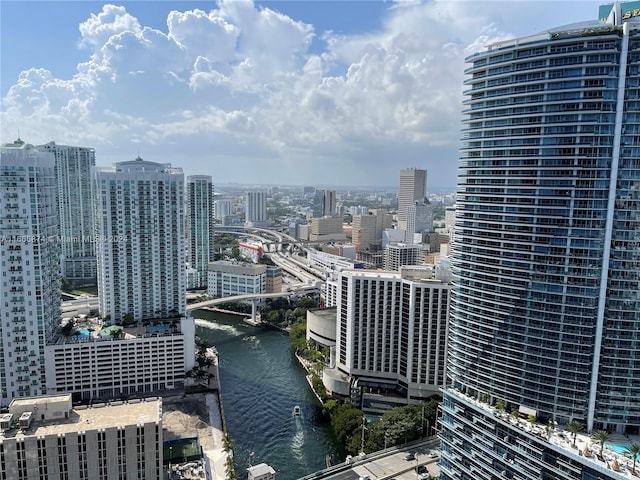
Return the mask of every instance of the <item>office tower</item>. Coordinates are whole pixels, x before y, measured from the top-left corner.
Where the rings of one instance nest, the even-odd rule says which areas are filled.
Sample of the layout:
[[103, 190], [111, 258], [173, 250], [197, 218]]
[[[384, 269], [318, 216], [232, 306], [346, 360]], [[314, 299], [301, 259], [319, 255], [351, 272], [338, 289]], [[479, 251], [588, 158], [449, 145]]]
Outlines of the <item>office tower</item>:
[[364, 215], [354, 215], [352, 221], [352, 243], [355, 245], [356, 251], [377, 250], [381, 250], [382, 234], [385, 228], [390, 228], [392, 225], [392, 217], [388, 214], [386, 210], [375, 209]]
[[207, 285], [207, 272], [208, 262], [214, 260], [213, 228], [214, 224], [213, 217], [213, 190], [212, 177], [204, 175], [187, 176], [186, 189], [186, 201], [187, 261], [189, 267], [187, 277], [187, 289], [204, 289]]
[[55, 480], [62, 479], [74, 480], [91, 479], [116, 480], [126, 478], [138, 478], [153, 479], [166, 478], [163, 469], [163, 454], [162, 401], [157, 398], [136, 401], [73, 407], [70, 394], [13, 400], [7, 412], [0, 416], [2, 459], [0, 474], [3, 479]]
[[268, 226], [267, 215], [267, 193], [264, 191], [251, 191], [246, 193], [245, 202], [245, 226], [256, 227]]
[[138, 157], [134, 160], [116, 163], [114, 167], [96, 167], [94, 179], [96, 218], [98, 273], [98, 290], [100, 302], [100, 313], [116, 322], [130, 315], [136, 321], [185, 315], [186, 303], [184, 177], [181, 169], [162, 164], [146, 161]]
[[2, 264], [0, 286], [0, 382], [1, 391], [0, 405], [5, 406], [15, 398], [45, 394], [45, 364], [43, 352], [45, 343], [50, 341], [60, 322], [60, 259], [58, 237], [58, 219], [55, 168], [55, 160], [52, 154], [38, 152], [36, 148], [18, 139], [15, 143], [3, 145], [0, 151], [0, 257]]
[[398, 197], [398, 227], [406, 231], [407, 209], [417, 201], [422, 200], [426, 197], [427, 171], [414, 168], [402, 169], [400, 172], [400, 181]]
[[336, 199], [336, 190], [316, 190], [315, 193], [313, 205], [313, 217], [335, 216], [337, 214]]
[[95, 285], [97, 265], [95, 251], [93, 209], [91, 186], [91, 170], [95, 165], [95, 153], [94, 148], [61, 145], [57, 145], [54, 141], [43, 145], [35, 146], [39, 151], [52, 153], [55, 157], [55, 171], [57, 186], [59, 226], [59, 238], [62, 258], [61, 263], [62, 276], [71, 283], [81, 285]]
[[335, 274], [327, 283], [327, 289], [335, 291], [331, 296], [337, 300], [337, 319], [329, 323], [335, 330], [335, 342], [324, 326], [311, 324], [311, 332], [318, 334], [314, 340], [336, 350], [332, 353], [333, 365], [322, 374], [325, 385], [330, 391], [349, 398], [368, 412], [380, 414], [391, 406], [419, 403], [438, 393], [445, 380], [446, 345], [451, 274], [448, 270], [423, 267], [404, 267], [399, 273], [364, 270], [344, 270]]
[[433, 205], [425, 198], [415, 202], [407, 208], [405, 242], [409, 244], [422, 243], [422, 234], [434, 231], [433, 230]]
[[[623, 434], [638, 435], [640, 427], [640, 214], [640, 23], [632, 20], [620, 26], [594, 21], [554, 28], [537, 35], [499, 42], [468, 58], [466, 113], [456, 211], [456, 240], [453, 245], [453, 264], [457, 282], [452, 296], [448, 367], [449, 387], [444, 390], [441, 475], [442, 479], [499, 478], [548, 480], [609, 479], [622, 478], [594, 455], [586, 457], [577, 449], [544, 428], [551, 420], [560, 430], [572, 420], [581, 424], [587, 433], [604, 430], [628, 443]], [[503, 411], [538, 420], [530, 428]], [[605, 448], [607, 461], [614, 454]]]

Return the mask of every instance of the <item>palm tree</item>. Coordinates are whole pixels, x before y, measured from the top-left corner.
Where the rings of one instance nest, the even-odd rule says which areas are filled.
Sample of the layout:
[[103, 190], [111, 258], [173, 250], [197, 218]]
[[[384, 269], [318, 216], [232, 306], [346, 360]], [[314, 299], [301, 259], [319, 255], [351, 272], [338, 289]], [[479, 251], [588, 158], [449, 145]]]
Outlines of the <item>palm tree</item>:
[[635, 470], [636, 462], [639, 455], [640, 457], [640, 444], [634, 443], [631, 444], [625, 447], [625, 455], [629, 456], [633, 459], [633, 463], [632, 472], [635, 476]]
[[601, 447], [599, 456], [601, 459], [603, 455], [603, 451], [605, 443], [606, 442], [610, 439], [610, 437], [609, 433], [603, 430], [599, 430], [592, 434], [591, 438], [595, 441], [599, 443]]
[[568, 432], [573, 435], [572, 447], [576, 448], [576, 439], [577, 433], [584, 431], [584, 426], [578, 422], [574, 420], [572, 420], [572, 421], [565, 425], [564, 429]]

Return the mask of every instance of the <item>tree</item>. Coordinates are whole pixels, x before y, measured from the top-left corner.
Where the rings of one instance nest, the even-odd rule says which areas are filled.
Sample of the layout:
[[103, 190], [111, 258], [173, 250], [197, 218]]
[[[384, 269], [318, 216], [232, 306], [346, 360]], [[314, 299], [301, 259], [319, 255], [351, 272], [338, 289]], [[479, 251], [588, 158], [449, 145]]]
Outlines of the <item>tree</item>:
[[601, 459], [603, 455], [603, 451], [605, 443], [610, 439], [610, 437], [609, 433], [603, 430], [599, 430], [592, 434], [591, 438], [595, 441], [599, 443], [600, 443], [600, 451], [599, 456]]
[[565, 425], [564, 429], [572, 435], [572, 447], [576, 448], [576, 438], [577, 434], [583, 431], [584, 431], [584, 426], [578, 422], [574, 420], [573, 420], [566, 425]]
[[640, 455], [640, 444], [636, 443], [631, 443], [630, 445], [625, 447], [625, 452], [624, 454], [631, 457], [633, 461], [632, 473], [635, 475], [636, 474], [635, 469], [637, 460]]
[[556, 424], [556, 423], [554, 419], [552, 418], [550, 418], [546, 427], [547, 439], [548, 441], [550, 438], [550, 437], [554, 430], [555, 432]]
[[504, 411], [506, 407], [506, 403], [504, 400], [500, 399], [499, 398], [496, 402], [495, 406], [497, 410], [502, 411]]

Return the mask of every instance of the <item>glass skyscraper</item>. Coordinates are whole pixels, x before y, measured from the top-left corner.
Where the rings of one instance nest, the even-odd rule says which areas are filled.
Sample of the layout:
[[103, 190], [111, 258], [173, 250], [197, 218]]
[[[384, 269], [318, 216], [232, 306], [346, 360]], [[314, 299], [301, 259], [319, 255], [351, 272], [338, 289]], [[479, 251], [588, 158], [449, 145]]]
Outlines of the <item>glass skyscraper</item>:
[[606, 430], [615, 436], [638, 435], [640, 427], [640, 23], [631, 19], [625, 23], [586, 22], [552, 29], [529, 37], [500, 42], [469, 58], [463, 137], [452, 261], [456, 278], [452, 296], [449, 346], [448, 381], [443, 400], [441, 479], [574, 479], [623, 478], [600, 461], [582, 456], [580, 451], [551, 442], [549, 432], [539, 435], [499, 413], [504, 410], [546, 425], [552, 420], [559, 427], [576, 420], [587, 432]]

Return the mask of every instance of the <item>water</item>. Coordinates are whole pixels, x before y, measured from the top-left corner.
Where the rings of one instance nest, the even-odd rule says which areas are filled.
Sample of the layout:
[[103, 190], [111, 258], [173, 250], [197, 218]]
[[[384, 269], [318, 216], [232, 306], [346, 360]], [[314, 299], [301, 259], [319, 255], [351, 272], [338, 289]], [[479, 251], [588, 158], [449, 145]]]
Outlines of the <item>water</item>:
[[[196, 319], [207, 319], [206, 323], [198, 320], [196, 333], [210, 345], [215, 346], [219, 353], [219, 368], [224, 412], [228, 430], [235, 444], [235, 459], [240, 471], [240, 479], [246, 478], [246, 468], [251, 464], [267, 463], [276, 470], [277, 480], [294, 480], [326, 467], [327, 453], [337, 462], [336, 445], [327, 424], [321, 423], [320, 406], [305, 379], [305, 372], [292, 354], [287, 334], [264, 327], [253, 327], [244, 323], [241, 317], [199, 310], [193, 314]], [[301, 416], [293, 416], [293, 408], [300, 405]]]

